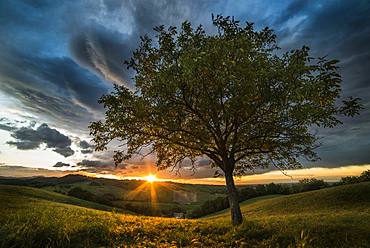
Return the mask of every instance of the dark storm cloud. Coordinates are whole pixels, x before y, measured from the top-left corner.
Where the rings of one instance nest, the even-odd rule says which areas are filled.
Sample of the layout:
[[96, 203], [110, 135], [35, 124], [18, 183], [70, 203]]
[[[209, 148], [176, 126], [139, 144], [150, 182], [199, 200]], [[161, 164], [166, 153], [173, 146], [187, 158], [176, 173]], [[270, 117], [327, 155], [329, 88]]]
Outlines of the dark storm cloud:
[[96, 147], [92, 144], [91, 144], [84, 140], [82, 140], [79, 142], [79, 146], [84, 149], [94, 148]]
[[[101, 10], [109, 13], [111, 23], [119, 22], [118, 26], [128, 26], [126, 32], [109, 29], [112, 25], [105, 25], [97, 20], [87, 23], [81, 24], [83, 32], [74, 32], [70, 41], [70, 50], [74, 58], [83, 65], [95, 71], [109, 81], [114, 83], [127, 85], [128, 87], [132, 87], [132, 83], [130, 79], [133, 73], [125, 69], [124, 60], [128, 60], [137, 46], [139, 41], [139, 37], [145, 34], [153, 34], [153, 27], [164, 24], [169, 25], [178, 25], [186, 19], [196, 19], [196, 16], [200, 14], [199, 10], [206, 7], [208, 1], [132, 1], [106, 0], [102, 1]], [[125, 21], [123, 17], [127, 17]], [[131, 19], [130, 23], [127, 22]]]
[[[363, 94], [358, 90], [361, 88], [370, 88], [370, 82], [366, 74], [366, 70], [370, 65], [370, 54], [369, 50], [370, 38], [370, 5], [369, 1], [363, 1], [294, 1], [274, 24], [276, 27], [286, 25], [286, 28], [280, 32], [278, 39], [284, 39], [286, 34], [290, 38], [284, 46], [284, 48], [300, 47], [305, 44], [311, 47], [311, 51], [314, 56], [328, 56], [328, 58], [335, 58], [340, 60], [341, 72], [343, 76], [343, 94], [348, 95], [361, 93], [367, 103], [369, 99], [369, 93]], [[303, 22], [292, 30], [289, 29], [289, 24], [295, 26], [290, 21], [299, 17], [305, 17]]]
[[[17, 99], [23, 103], [25, 108], [37, 113], [43, 112], [54, 119], [59, 119], [58, 122], [63, 122], [86, 123], [91, 119], [91, 111], [101, 111], [103, 107], [98, 105], [97, 100], [101, 95], [107, 92], [108, 86], [104, 85], [97, 77], [78, 65], [72, 60], [68, 58], [61, 58], [35, 57], [14, 52], [10, 56], [11, 58], [0, 61], [0, 71], [1, 79], [0, 90]], [[19, 68], [28, 68], [25, 70], [19, 70]]]
[[93, 150], [89, 149], [85, 149], [81, 150], [81, 153], [84, 154], [88, 154], [93, 153]]
[[11, 126], [5, 124], [1, 124], [0, 122], [0, 128], [1, 130], [10, 131], [14, 130], [15, 128]]
[[122, 172], [127, 169], [125, 164], [121, 164], [116, 167], [113, 161], [111, 160], [90, 160], [84, 159], [76, 164], [76, 167], [80, 167], [85, 171], [95, 173], [104, 173], [104, 171], [116, 171]]
[[41, 143], [37, 141], [32, 141], [24, 140], [22, 141], [11, 141], [5, 142], [9, 145], [17, 147], [17, 149], [22, 150], [31, 150], [39, 148], [39, 147]]
[[13, 131], [11, 135], [16, 141], [8, 141], [7, 144], [14, 146], [21, 150], [27, 150], [36, 149], [40, 147], [40, 145], [45, 144], [47, 148], [53, 149], [53, 151], [58, 153], [65, 157], [73, 156], [74, 152], [70, 147], [71, 145], [71, 139], [67, 136], [59, 132], [58, 130], [50, 128], [46, 123], [40, 125], [37, 129], [33, 129], [29, 127], [22, 127]]
[[50, 95], [40, 90], [30, 88], [26, 85], [13, 81], [3, 80], [4, 84], [0, 85], [1, 90], [9, 95], [17, 98], [23, 105], [23, 110], [30, 111], [43, 118], [51, 120], [62, 125], [67, 128], [73, 126], [74, 126], [73, 131], [79, 129], [83, 129], [86, 127], [81, 125], [87, 125], [92, 115], [84, 108], [74, 103], [70, 99], [55, 95]]
[[342, 93], [344, 97], [351, 95], [362, 98], [362, 102], [365, 108], [359, 117], [351, 118], [341, 118], [344, 124], [334, 129], [319, 130], [319, 133], [322, 137], [321, 141], [322, 147], [317, 150], [322, 159], [311, 166], [323, 164], [329, 167], [335, 167], [340, 165], [353, 164], [361, 164], [370, 162], [370, 143], [369, 139], [370, 135], [370, 80], [367, 72], [370, 67], [370, 5], [369, 1], [295, 1], [288, 7], [288, 11], [278, 20], [280, 24], [301, 16], [308, 16], [296, 30], [295, 36], [291, 32], [287, 32], [283, 35], [290, 36], [294, 36], [285, 46], [290, 47], [297, 47], [304, 44], [309, 45], [312, 49], [313, 56], [322, 56], [327, 55], [330, 59], [335, 58], [340, 60], [340, 71], [343, 81], [342, 85], [343, 89]]
[[95, 2], [75, 1], [71, 2], [55, 1], [18, 1], [1, 2], [0, 15], [0, 32], [8, 35], [0, 35], [1, 46], [0, 51], [0, 90], [16, 99], [20, 100], [22, 107], [38, 115], [43, 114], [45, 118], [57, 125], [61, 124], [74, 129], [78, 127], [78, 131], [87, 130], [88, 123], [102, 114], [102, 107], [98, 105], [97, 101], [101, 95], [108, 92], [111, 88], [111, 83], [130, 85], [129, 81], [132, 74], [126, 70], [123, 61], [129, 58], [137, 44], [139, 36], [151, 31], [154, 26], [164, 23], [171, 24], [178, 24], [183, 20], [199, 12], [191, 12], [192, 8], [202, 7], [205, 3], [178, 1], [149, 2], [141, 1], [102, 1], [100, 5]]
[[80, 162], [77, 163], [77, 166], [83, 167], [87, 167], [87, 168], [91, 167], [96, 168], [110, 168], [114, 167], [114, 163], [111, 161], [92, 160], [87, 160], [85, 159]]
[[1, 119], [0, 117], [0, 130], [11, 131], [13, 131], [17, 129], [18, 128], [14, 125], [15, 124], [11, 122], [6, 118], [2, 117]]
[[[87, 127], [90, 121], [102, 118], [102, 107], [97, 104], [97, 99], [112, 89], [112, 82], [132, 87], [132, 72], [126, 71], [122, 61], [128, 59], [138, 44], [140, 35], [153, 34], [152, 28], [157, 25], [178, 25], [187, 18], [195, 25], [203, 23], [207, 31], [212, 31], [210, 17], [211, 13], [235, 16], [243, 22], [250, 21], [255, 22], [257, 27], [270, 26], [277, 32], [279, 45], [285, 50], [307, 45], [311, 47], [313, 56], [325, 56], [340, 59], [340, 71], [343, 76], [343, 96], [355, 95], [361, 97], [366, 108], [360, 117], [344, 120], [344, 125], [332, 130], [320, 130], [323, 146], [318, 151], [322, 158], [318, 165], [333, 166], [345, 163], [369, 163], [370, 113], [370, 83], [367, 70], [370, 66], [370, 2], [365, 0], [349, 1], [321, 1], [317, 0], [275, 1], [180, 1], [128, 1], [115, 0], [89, 1], [53, 1], [41, 0], [35, 1], [0, 1], [0, 91], [17, 100], [21, 105], [14, 106], [31, 113], [54, 126], [60, 126], [72, 132], [87, 134]], [[39, 142], [31, 140], [15, 140], [13, 145], [25, 149], [36, 147]], [[71, 153], [70, 147], [54, 147], [66, 156]], [[13, 127], [1, 121], [0, 129], [14, 132]], [[94, 147], [82, 147], [81, 153], [89, 153]]]
[[80, 140], [78, 144], [79, 147], [82, 148], [81, 153], [84, 154], [88, 154], [93, 153], [93, 149], [95, 148], [95, 145], [91, 144], [84, 140]]
[[113, 31], [101, 29], [99, 30], [93, 30], [91, 29], [78, 34], [71, 39], [70, 48], [72, 54], [79, 63], [98, 73], [107, 80], [117, 84], [125, 85], [129, 85], [130, 78], [127, 71], [124, 68], [124, 58], [129, 58], [131, 50], [122, 40], [124, 39], [119, 35]]
[[95, 74], [76, 63], [71, 57], [62, 50], [67, 51], [67, 47], [63, 48], [63, 41], [66, 37], [62, 30], [54, 30], [62, 27], [59, 21], [53, 26], [46, 16], [57, 12], [56, 5], [46, 2], [37, 6], [31, 5], [27, 2], [12, 1], [1, 3], [0, 12], [0, 33], [8, 35], [0, 35], [0, 41], [2, 45], [0, 49], [0, 90], [10, 96], [20, 101], [23, 105], [17, 106], [51, 121], [55, 124], [61, 124], [66, 128], [74, 127], [76, 132], [85, 132], [89, 122], [95, 119], [98, 114], [102, 112], [102, 106], [98, 105], [97, 100], [103, 94], [107, 93], [111, 86], [106, 83]]
[[66, 147], [62, 148], [57, 148], [53, 149], [53, 151], [60, 154], [65, 157], [68, 157], [73, 155], [74, 154], [74, 150], [73, 150], [69, 147]]
[[60, 162], [58, 162], [54, 165], [52, 166], [58, 168], [63, 167], [69, 167], [70, 165], [71, 164]]

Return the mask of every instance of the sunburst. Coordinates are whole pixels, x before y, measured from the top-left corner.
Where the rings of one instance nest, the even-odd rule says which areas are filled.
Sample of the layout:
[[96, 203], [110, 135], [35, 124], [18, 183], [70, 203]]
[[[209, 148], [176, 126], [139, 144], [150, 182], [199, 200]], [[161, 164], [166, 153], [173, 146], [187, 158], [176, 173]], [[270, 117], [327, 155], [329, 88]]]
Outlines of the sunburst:
[[145, 175], [144, 180], [145, 180], [150, 183], [152, 183], [158, 180], [158, 178], [154, 175], [150, 174], [146, 176]]

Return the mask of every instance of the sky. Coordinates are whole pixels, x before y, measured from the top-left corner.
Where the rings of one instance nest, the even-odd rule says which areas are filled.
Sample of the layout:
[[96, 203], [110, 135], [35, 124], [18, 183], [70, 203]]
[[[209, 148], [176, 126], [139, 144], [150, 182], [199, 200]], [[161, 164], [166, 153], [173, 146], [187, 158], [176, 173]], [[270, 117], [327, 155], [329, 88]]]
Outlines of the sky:
[[[88, 129], [89, 122], [104, 119], [104, 108], [97, 103], [99, 97], [110, 92], [115, 84], [133, 88], [132, 74], [122, 63], [129, 58], [137, 46], [141, 35], [153, 33], [152, 27], [163, 24], [177, 26], [187, 19], [194, 25], [202, 24], [210, 35], [216, 31], [211, 23], [211, 13], [234, 17], [242, 22], [253, 22], [258, 30], [268, 25], [277, 35], [278, 45], [285, 51], [308, 45], [313, 56], [327, 56], [331, 59], [339, 59], [340, 72], [342, 76], [342, 95], [360, 97], [364, 107], [360, 116], [351, 119], [342, 117], [343, 125], [329, 130], [318, 129], [322, 145], [317, 151], [322, 160], [315, 162], [303, 162], [307, 176], [327, 176], [331, 178], [355, 174], [370, 164], [370, 80], [368, 73], [370, 66], [370, 0], [337, 1], [291, 0], [278, 1], [252, 0], [237, 1], [215, 0], [210, 1], [194, 0], [177, 1], [173, 0], [148, 1], [140, 0], [98, 0], [94, 1], [82, 0], [67, 1], [49, 0], [0, 0], [0, 162], [3, 167], [0, 171], [0, 175], [28, 175], [19, 172], [32, 171], [46, 175], [47, 170], [61, 174], [76, 171], [95, 174], [114, 175], [121, 177], [135, 177], [150, 173], [157, 173], [161, 177], [188, 180], [210, 180], [215, 171], [209, 168], [207, 161], [202, 160], [198, 163], [196, 174], [185, 169], [178, 174], [170, 171], [157, 172], [153, 166], [154, 156], [148, 157], [144, 160], [134, 159], [127, 161], [117, 168], [113, 168], [112, 157], [113, 146], [105, 152], [95, 152]], [[263, 171], [268, 178], [271, 173]]]

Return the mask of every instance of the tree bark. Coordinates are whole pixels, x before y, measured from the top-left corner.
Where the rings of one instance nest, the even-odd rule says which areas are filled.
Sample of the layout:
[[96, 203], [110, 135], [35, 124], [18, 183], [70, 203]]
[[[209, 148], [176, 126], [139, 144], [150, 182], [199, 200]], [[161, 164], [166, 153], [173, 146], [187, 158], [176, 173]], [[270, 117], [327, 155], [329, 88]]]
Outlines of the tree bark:
[[228, 192], [228, 196], [231, 213], [231, 218], [233, 226], [241, 224], [243, 221], [243, 219], [239, 204], [239, 199], [238, 192], [235, 186], [233, 176], [232, 170], [226, 170], [225, 173], [226, 184]]

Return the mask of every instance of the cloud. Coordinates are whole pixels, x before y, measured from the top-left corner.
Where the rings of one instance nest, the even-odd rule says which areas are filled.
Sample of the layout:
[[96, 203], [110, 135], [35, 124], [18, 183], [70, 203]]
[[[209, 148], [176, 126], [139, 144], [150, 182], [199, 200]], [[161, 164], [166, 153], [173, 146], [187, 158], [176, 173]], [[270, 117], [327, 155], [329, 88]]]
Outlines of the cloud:
[[78, 144], [79, 147], [82, 148], [81, 151], [82, 154], [88, 154], [93, 153], [95, 146], [96, 145], [91, 144], [84, 140], [80, 140]]
[[16, 128], [16, 127], [9, 125], [0, 123], [0, 130], [11, 131], [15, 130]]
[[63, 167], [69, 167], [70, 165], [71, 164], [60, 162], [58, 162], [54, 165], [52, 166], [58, 168]]
[[[341, 165], [369, 163], [370, 159], [369, 151], [370, 149], [369, 139], [370, 135], [370, 80], [366, 69], [370, 67], [370, 54], [369, 50], [370, 38], [370, 6], [369, 2], [363, 1], [348, 2], [324, 1], [309, 1], [309, 5], [306, 1], [296, 1], [291, 4], [292, 16], [310, 15], [300, 29], [299, 34], [285, 45], [287, 48], [305, 44], [309, 45], [313, 54], [317, 56], [327, 55], [330, 59], [335, 58], [340, 60], [340, 71], [343, 80], [342, 85], [342, 93], [344, 97], [352, 95], [362, 98], [362, 102], [365, 107], [360, 116], [353, 118], [341, 118], [344, 124], [332, 129], [319, 129], [319, 134], [322, 138], [321, 141], [323, 145], [317, 150], [322, 160], [315, 163], [307, 164], [311, 166], [324, 165], [328, 167], [336, 167]], [[292, 36], [292, 32], [287, 32], [283, 35]], [[285, 20], [289, 19], [287, 12], [287, 16]]]
[[93, 153], [93, 150], [89, 149], [85, 149], [81, 150], [81, 153], [84, 154], [88, 154]]
[[117, 173], [121, 174], [125, 172], [127, 166], [125, 164], [121, 164], [116, 167], [113, 160], [112, 159], [108, 160], [93, 160], [83, 159], [83, 160], [77, 163], [76, 166], [81, 168], [81, 171], [84, 171], [92, 173], [111, 173], [115, 174]]
[[[113, 0], [103, 1], [99, 4], [95, 2], [83, 1], [62, 2], [56, 1], [51, 2], [45, 1], [34, 2], [15, 0], [2, 4], [0, 19], [0, 32], [8, 34], [0, 37], [1, 46], [0, 51], [0, 91], [17, 100], [16, 108], [28, 112], [56, 126], [60, 126], [79, 134], [87, 134], [87, 127], [90, 122], [102, 117], [103, 111], [102, 106], [97, 104], [97, 100], [112, 89], [112, 82], [129, 86], [132, 73], [126, 70], [123, 61], [129, 58], [138, 44], [139, 36], [151, 32], [154, 26], [165, 23], [175, 25], [202, 12], [192, 10], [206, 6], [206, 2], [188, 1], [139, 2]], [[68, 19], [64, 18], [68, 12]]]
[[[105, 84], [98, 77], [82, 67], [69, 58], [38, 57], [13, 51], [11, 52], [0, 53], [0, 79], [2, 82], [0, 85], [0, 90], [10, 96], [16, 99], [22, 104], [21, 108], [40, 116], [51, 119], [55, 123], [60, 123], [68, 127], [78, 127], [82, 125], [81, 129], [86, 130], [89, 122], [95, 119], [97, 115], [101, 115], [103, 110], [102, 106], [97, 103], [98, 99], [109, 90], [110, 86]], [[19, 68], [27, 68], [27, 70], [19, 70]]]
[[69, 147], [66, 147], [62, 148], [57, 148], [53, 149], [53, 151], [60, 154], [65, 157], [67, 157], [71, 156], [75, 153], [74, 150], [73, 150]]
[[91, 30], [80, 33], [71, 39], [70, 44], [70, 50], [75, 59], [82, 65], [90, 69], [95, 71], [104, 78], [112, 83], [123, 85], [131, 86], [129, 73], [125, 70], [124, 59], [129, 59], [132, 48], [130, 48], [123, 42], [124, 38], [115, 32], [101, 28], [101, 30]]
[[[320, 129], [319, 133], [323, 136], [323, 147], [318, 150], [322, 158], [320, 165], [335, 166], [339, 163], [358, 163], [369, 162], [370, 112], [370, 83], [367, 71], [370, 66], [369, 46], [370, 42], [370, 5], [368, 1], [336, 1], [304, 0], [277, 2], [273, 1], [201, 1], [196, 0], [134, 1], [109, 0], [95, 1], [31, 1], [15, 0], [2, 2], [0, 10], [0, 33], [5, 35], [0, 35], [0, 91], [15, 101], [8, 111], [16, 110], [75, 134], [88, 135], [87, 126], [91, 121], [104, 118], [103, 109], [97, 102], [98, 98], [112, 89], [112, 82], [132, 87], [132, 72], [126, 70], [123, 61], [131, 56], [133, 50], [138, 46], [139, 36], [148, 33], [153, 34], [152, 27], [160, 24], [171, 25], [178, 25], [187, 18], [194, 24], [204, 23], [207, 31], [212, 31], [210, 17], [211, 13], [235, 16], [243, 22], [250, 21], [255, 22], [257, 27], [269, 26], [276, 30], [280, 46], [285, 50], [300, 47], [305, 44], [311, 47], [314, 56], [327, 56], [341, 60], [340, 71], [343, 76], [343, 95], [347, 96], [352, 95], [361, 97], [366, 107], [361, 116], [351, 119], [344, 119], [344, 125], [329, 131]], [[46, 143], [38, 140], [16, 140], [8, 143], [20, 149], [35, 149]], [[0, 129], [14, 133], [19, 128], [0, 120]], [[50, 148], [66, 156], [72, 153], [70, 146]], [[93, 147], [80, 147], [83, 154], [91, 153]]]
[[114, 166], [114, 165], [115, 164], [110, 161], [92, 160], [87, 160], [85, 159], [80, 162], [77, 163], [77, 166], [83, 167], [104, 168], [110, 168]]
[[199, 159], [201, 160], [197, 161], [196, 165], [200, 167], [210, 166], [211, 162], [207, 159]]
[[30, 127], [22, 127], [13, 131], [11, 135], [16, 141], [8, 141], [7, 144], [14, 146], [21, 150], [28, 150], [35, 149], [39, 148], [42, 144], [45, 144], [47, 148], [51, 148], [55, 152], [60, 154], [65, 157], [73, 156], [74, 152], [70, 147], [71, 145], [71, 139], [67, 136], [59, 132], [58, 130], [50, 128], [46, 123], [42, 123], [36, 130]]
[[90, 144], [86, 141], [85, 140], [81, 140], [79, 143], [79, 146], [84, 149], [95, 148], [95, 145], [91, 144]]
[[5, 142], [9, 145], [14, 146], [18, 149], [21, 150], [29, 150], [36, 149], [40, 147], [41, 143], [39, 142], [24, 140], [22, 141], [9, 141]]
[[[80, 23], [81, 32], [74, 32], [71, 37], [69, 47], [71, 53], [74, 59], [84, 66], [96, 72], [108, 81], [118, 84], [125, 85], [131, 88], [133, 84], [131, 80], [133, 73], [127, 70], [123, 62], [129, 59], [140, 41], [139, 37], [149, 33], [153, 34], [153, 27], [164, 24], [169, 25], [179, 25], [186, 19], [196, 19], [196, 16], [201, 14], [200, 9], [210, 4], [205, 1], [144, 1], [134, 1], [104, 0], [99, 7], [88, 5], [92, 12], [86, 14], [88, 22]], [[210, 17], [209, 12], [208, 21]]]

